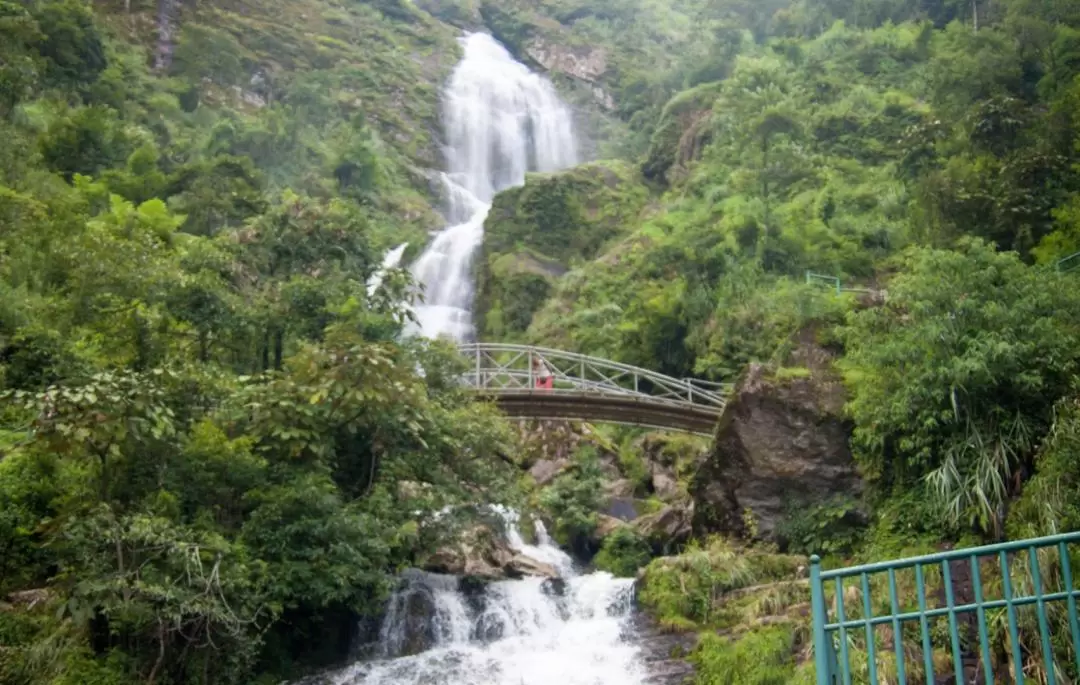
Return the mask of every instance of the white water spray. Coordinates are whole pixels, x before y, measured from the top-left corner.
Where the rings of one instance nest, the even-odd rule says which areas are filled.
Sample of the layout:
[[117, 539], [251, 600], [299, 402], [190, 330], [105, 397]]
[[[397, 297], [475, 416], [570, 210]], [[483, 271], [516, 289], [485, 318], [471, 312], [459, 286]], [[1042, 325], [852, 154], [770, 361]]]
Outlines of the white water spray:
[[[604, 573], [578, 574], [571, 558], [553, 543], [540, 521], [536, 523], [536, 544], [526, 543], [519, 532], [517, 512], [493, 507], [506, 523], [507, 541], [516, 552], [553, 566], [561, 577], [556, 580], [536, 578], [497, 582], [469, 591], [457, 577], [410, 571], [403, 576], [403, 587], [391, 598], [380, 633], [376, 661], [359, 662], [330, 677], [333, 685], [643, 685], [646, 675], [638, 650], [630, 640], [634, 582]], [[465, 53], [444, 94], [448, 171], [441, 176], [446, 189], [448, 227], [437, 235], [411, 269], [425, 291], [425, 301], [413, 307], [420, 326], [411, 332], [463, 341], [473, 335], [471, 260], [483, 241], [483, 225], [496, 192], [524, 183], [526, 171], [553, 171], [571, 166], [578, 161], [571, 114], [547, 81], [514, 60], [504, 48], [486, 34], [472, 34], [463, 39]], [[389, 254], [383, 268], [393, 268], [401, 252]]]
[[408, 247], [408, 243], [404, 243], [387, 252], [380, 267], [369, 279], [367, 285], [367, 292], [369, 297], [375, 293], [382, 284], [387, 271], [397, 268], [400, 263], [405, 251]]
[[442, 176], [447, 192], [449, 226], [437, 235], [411, 269], [424, 291], [424, 302], [415, 307], [420, 333], [428, 337], [448, 336], [455, 340], [466, 340], [472, 335], [472, 258], [483, 241], [483, 225], [496, 192], [524, 183], [526, 171], [555, 171], [578, 163], [571, 113], [547, 80], [529, 71], [488, 34], [474, 33], [463, 38], [464, 58], [456, 68], [444, 94], [448, 172]]
[[[538, 523], [538, 545], [524, 544], [512, 515], [507, 516], [508, 539], [519, 552], [533, 554], [557, 567], [563, 575], [558, 582], [537, 578], [492, 583], [478, 593], [465, 593], [456, 577], [414, 572], [407, 574], [404, 587], [393, 597], [381, 631], [378, 660], [354, 665], [330, 678], [332, 685], [642, 685], [647, 677], [637, 649], [628, 639], [632, 608], [633, 580], [616, 579], [607, 573], [575, 574], [571, 558], [551, 543], [542, 525]], [[416, 655], [393, 657], [425, 648]]]

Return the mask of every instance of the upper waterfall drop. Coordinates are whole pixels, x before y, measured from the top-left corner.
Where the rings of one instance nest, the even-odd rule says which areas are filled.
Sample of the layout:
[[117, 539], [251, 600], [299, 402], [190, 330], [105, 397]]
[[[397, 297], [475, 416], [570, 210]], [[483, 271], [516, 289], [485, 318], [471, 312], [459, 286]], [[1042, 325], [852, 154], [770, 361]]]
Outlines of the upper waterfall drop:
[[448, 227], [440, 232], [412, 266], [412, 273], [424, 290], [424, 301], [414, 307], [420, 333], [428, 337], [448, 336], [455, 340], [467, 340], [473, 333], [471, 306], [473, 297], [471, 260], [483, 241], [483, 225], [496, 192], [523, 184], [527, 171], [554, 171], [572, 166], [579, 161], [571, 111], [559, 98], [550, 82], [513, 59], [506, 49], [486, 33], [472, 33], [463, 38], [464, 57], [454, 71], [442, 98], [445, 124], [447, 172], [442, 177], [446, 187]]

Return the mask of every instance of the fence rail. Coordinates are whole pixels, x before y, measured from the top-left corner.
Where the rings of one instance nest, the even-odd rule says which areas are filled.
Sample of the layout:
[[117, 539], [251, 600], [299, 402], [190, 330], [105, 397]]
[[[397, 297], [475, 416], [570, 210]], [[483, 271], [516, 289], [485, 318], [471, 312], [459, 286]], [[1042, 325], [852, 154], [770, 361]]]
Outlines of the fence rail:
[[636, 398], [643, 402], [660, 405], [707, 408], [719, 414], [725, 405], [731, 385], [691, 379], [679, 379], [644, 369], [585, 355], [540, 347], [489, 343], [477, 343], [460, 346], [460, 353], [470, 360], [470, 368], [461, 379], [467, 386], [482, 392], [504, 395], [518, 393], [538, 393], [537, 383], [541, 375], [540, 369], [546, 366], [553, 380], [552, 388], [544, 393], [584, 395], [599, 397]]
[[1064, 273], [1080, 269], [1080, 252], [1077, 252], [1058, 261], [1056, 265], [1059, 272]]
[[1079, 682], [1080, 674], [1080, 627], [1077, 616], [1078, 591], [1073, 574], [1072, 546], [1080, 541], [1080, 532], [833, 570], [822, 570], [819, 557], [811, 557], [811, 608], [818, 685], [889, 682], [902, 684], [910, 682], [941, 683], [1044, 683], [1054, 685]]

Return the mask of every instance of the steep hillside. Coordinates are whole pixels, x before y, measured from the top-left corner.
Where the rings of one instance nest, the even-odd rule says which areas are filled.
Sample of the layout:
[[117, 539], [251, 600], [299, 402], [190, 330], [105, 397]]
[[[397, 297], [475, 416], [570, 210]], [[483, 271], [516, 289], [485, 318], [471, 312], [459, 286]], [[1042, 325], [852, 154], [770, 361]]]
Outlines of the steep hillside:
[[[803, 558], [817, 552], [831, 565], [1076, 527], [1080, 304], [1080, 10], [1067, 0], [538, 0], [223, 0], [219, 2], [0, 0], [0, 682], [27, 685], [94, 683], [280, 683], [342, 661], [379, 612], [399, 571], [431, 561], [462, 530], [476, 534], [477, 502], [496, 502], [533, 511], [584, 561], [626, 577], [642, 574], [642, 600], [662, 626], [704, 636], [692, 656], [701, 685], [801, 682], [812, 676], [806, 649]], [[448, 345], [405, 337], [407, 276], [395, 271], [375, 290], [366, 286], [387, 248], [406, 241], [418, 251], [439, 219], [440, 88], [458, 58], [461, 29], [490, 30], [527, 64], [548, 73], [577, 111], [591, 162], [556, 174], [538, 174], [494, 199], [476, 269], [481, 336], [578, 350], [672, 374], [738, 384], [714, 444], [631, 429], [544, 425], [516, 434], [491, 406], [473, 401], [459, 385], [462, 361]], [[1072, 643], [1053, 644], [1065, 677], [1074, 682]], [[993, 634], [995, 653], [1010, 653], [1001, 622]], [[1027, 623], [1020, 641], [1040, 644]]]

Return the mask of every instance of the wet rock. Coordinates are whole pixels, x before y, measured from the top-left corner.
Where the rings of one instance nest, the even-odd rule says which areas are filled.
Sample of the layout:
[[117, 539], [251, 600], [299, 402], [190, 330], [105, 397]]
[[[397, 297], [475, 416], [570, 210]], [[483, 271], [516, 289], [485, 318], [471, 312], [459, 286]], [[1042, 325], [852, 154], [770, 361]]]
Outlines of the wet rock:
[[430, 591], [425, 588], [420, 588], [411, 592], [404, 598], [405, 604], [405, 617], [403, 623], [403, 633], [400, 648], [400, 654], [406, 656], [420, 653], [432, 647], [436, 642], [435, 627], [432, 618], [436, 612], [436, 607], [434, 599]]
[[557, 578], [559, 574], [556, 568], [550, 564], [537, 560], [522, 554], [518, 554], [513, 556], [503, 569], [506, 577], [515, 579], [530, 576], [536, 577]]
[[627, 522], [615, 517], [602, 514], [598, 515], [597, 524], [594, 535], [597, 541], [601, 541], [607, 537], [619, 528], [628, 525]]
[[658, 467], [654, 469], [651, 478], [651, 483], [654, 491], [661, 499], [670, 500], [678, 497], [683, 493], [674, 475], [670, 470]]
[[663, 629], [645, 613], [636, 613], [631, 625], [633, 633], [640, 650], [641, 658], [645, 665], [646, 677], [644, 682], [648, 685], [683, 685], [692, 681], [695, 667], [686, 659], [697, 644], [696, 634], [689, 632], [685, 633], [673, 632]]
[[549, 578], [542, 583], [541, 588], [545, 595], [552, 596], [561, 597], [565, 596], [566, 586], [566, 581], [561, 578]]
[[633, 522], [633, 526], [641, 536], [647, 540], [654, 549], [666, 553], [688, 540], [692, 531], [693, 503], [686, 505], [668, 505], [656, 513], [641, 517]]
[[611, 498], [630, 498], [634, 495], [635, 488], [634, 484], [631, 480], [624, 478], [614, 480], [605, 482], [603, 487], [605, 496]]
[[[821, 503], [838, 494], [858, 495], [863, 487], [849, 449], [850, 424], [841, 413], [847, 396], [839, 378], [830, 370], [828, 352], [804, 342], [797, 356], [809, 372], [806, 376], [777, 381], [765, 366], [751, 365], [719, 420], [714, 447], [693, 477], [690, 489], [695, 505], [694, 530], [698, 535], [716, 532], [745, 536], [755, 532], [760, 539], [774, 539], [778, 524], [793, 506], [806, 507]], [[747, 519], [752, 520], [757, 531], [748, 528]]]
[[543, 459], [538, 461], [530, 468], [529, 473], [533, 478], [537, 485], [541, 487], [548, 485], [560, 474], [570, 466], [570, 461], [565, 459], [557, 460], [549, 460]]
[[593, 84], [608, 71], [608, 56], [604, 49], [593, 46], [570, 47], [562, 45], [537, 37], [528, 42], [524, 49], [525, 54], [548, 71], [562, 73]]
[[626, 496], [613, 498], [609, 500], [604, 513], [607, 516], [624, 521], [631, 521], [639, 517], [639, 512], [637, 502], [631, 497]]
[[47, 588], [39, 588], [10, 593], [0, 601], [0, 611], [30, 611], [36, 608], [43, 608], [53, 597], [53, 593]]
[[430, 555], [422, 567], [425, 571], [448, 575], [467, 577], [481, 581], [492, 581], [529, 576], [558, 577], [558, 571], [551, 565], [521, 554], [514, 550], [504, 538], [486, 525], [479, 525], [462, 532], [454, 543], [443, 546]]

